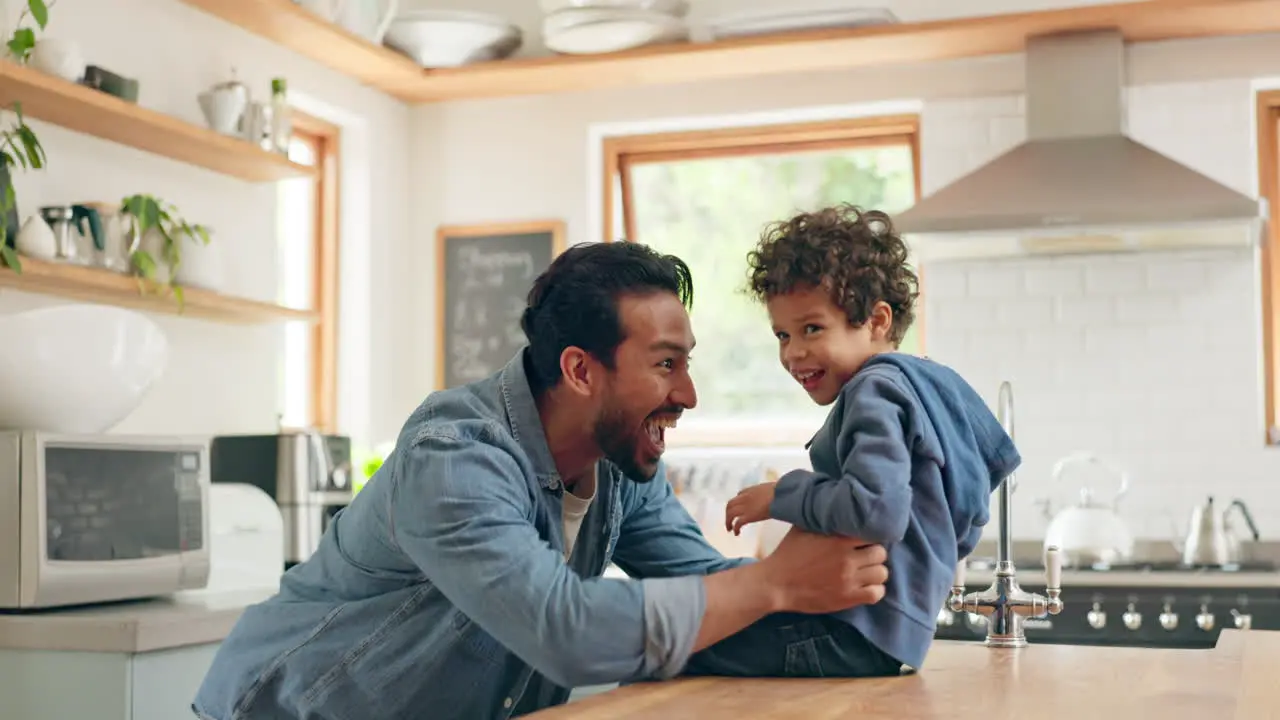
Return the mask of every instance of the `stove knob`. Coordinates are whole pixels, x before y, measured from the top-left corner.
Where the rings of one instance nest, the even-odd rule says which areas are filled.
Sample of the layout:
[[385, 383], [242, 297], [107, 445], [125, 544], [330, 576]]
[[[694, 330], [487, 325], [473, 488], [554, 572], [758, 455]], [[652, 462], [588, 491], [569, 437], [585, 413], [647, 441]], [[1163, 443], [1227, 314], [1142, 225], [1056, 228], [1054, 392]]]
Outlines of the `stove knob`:
[[1207, 632], [1212, 630], [1215, 626], [1215, 619], [1212, 613], [1209, 612], [1206, 605], [1202, 605], [1199, 613], [1195, 616], [1196, 625], [1202, 630]]
[[1172, 611], [1170, 604], [1166, 604], [1158, 618], [1161, 627], [1168, 631], [1172, 631], [1176, 629], [1178, 625], [1178, 615]]
[[937, 617], [937, 625], [940, 627], [950, 627], [954, 625], [955, 619], [954, 613], [944, 607], [939, 613]]
[[1243, 630], [1247, 630], [1251, 628], [1252, 618], [1251, 614], [1247, 613], [1242, 613], [1235, 609], [1232, 609], [1231, 613], [1234, 619], [1234, 624], [1237, 629]]
[[1093, 603], [1092, 609], [1087, 614], [1087, 622], [1092, 628], [1100, 630], [1104, 628], [1106, 624], [1106, 613], [1101, 608], [1099, 603]]
[[1127, 609], [1122, 615], [1122, 621], [1126, 628], [1133, 630], [1138, 630], [1142, 622], [1142, 615], [1136, 611], [1134, 604], [1130, 603]]

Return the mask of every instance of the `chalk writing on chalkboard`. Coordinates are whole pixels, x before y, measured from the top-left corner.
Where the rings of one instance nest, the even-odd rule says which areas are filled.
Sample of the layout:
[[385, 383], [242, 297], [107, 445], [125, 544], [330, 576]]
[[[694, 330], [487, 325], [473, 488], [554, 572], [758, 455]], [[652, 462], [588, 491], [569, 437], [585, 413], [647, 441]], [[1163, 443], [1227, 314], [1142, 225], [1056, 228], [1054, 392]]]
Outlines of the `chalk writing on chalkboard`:
[[438, 251], [438, 321], [437, 385], [442, 388], [464, 384], [485, 378], [500, 370], [527, 341], [519, 324], [532, 283], [563, 247], [563, 226], [559, 221], [527, 224], [456, 228], [442, 227], [437, 235]]

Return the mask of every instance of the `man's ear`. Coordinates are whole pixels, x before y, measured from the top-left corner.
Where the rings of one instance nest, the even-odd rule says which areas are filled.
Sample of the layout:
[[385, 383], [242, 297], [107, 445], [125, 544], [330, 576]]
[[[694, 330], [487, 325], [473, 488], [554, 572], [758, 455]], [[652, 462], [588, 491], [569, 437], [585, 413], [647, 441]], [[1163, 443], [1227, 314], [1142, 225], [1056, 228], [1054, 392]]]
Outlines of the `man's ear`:
[[599, 381], [599, 365], [589, 353], [582, 349], [571, 345], [563, 351], [560, 357], [560, 367], [563, 385], [572, 392], [585, 397], [591, 395]]
[[873, 306], [867, 324], [871, 331], [873, 339], [878, 341], [887, 339], [890, 335], [894, 318], [891, 307], [885, 301], [879, 301]]

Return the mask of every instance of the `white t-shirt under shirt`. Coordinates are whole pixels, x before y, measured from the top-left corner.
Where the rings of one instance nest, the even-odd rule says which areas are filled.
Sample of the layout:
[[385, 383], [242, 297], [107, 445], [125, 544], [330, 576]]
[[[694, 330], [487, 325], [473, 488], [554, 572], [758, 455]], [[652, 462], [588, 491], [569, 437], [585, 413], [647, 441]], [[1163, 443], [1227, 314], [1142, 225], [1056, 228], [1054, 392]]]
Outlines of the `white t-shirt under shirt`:
[[[579, 483], [575, 490], [580, 492], [589, 489], [589, 496], [584, 498], [566, 490], [563, 494], [562, 514], [563, 518], [565, 545], [564, 553], [566, 561], [571, 557], [580, 529], [582, 521], [596, 495], [596, 477], [594, 469], [590, 476]], [[581, 487], [589, 484], [589, 488]]]

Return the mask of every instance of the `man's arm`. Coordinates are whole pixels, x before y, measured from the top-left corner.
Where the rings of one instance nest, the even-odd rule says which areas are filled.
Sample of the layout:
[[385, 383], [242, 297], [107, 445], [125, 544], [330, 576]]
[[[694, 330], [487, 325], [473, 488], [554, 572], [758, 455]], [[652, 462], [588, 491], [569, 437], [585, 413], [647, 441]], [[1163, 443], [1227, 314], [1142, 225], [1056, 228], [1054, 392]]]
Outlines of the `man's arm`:
[[912, 458], [905, 431], [908, 410], [914, 403], [909, 391], [891, 376], [877, 371], [856, 379], [844, 390], [842, 419], [836, 443], [837, 451], [844, 459], [839, 477], [803, 470], [792, 470], [779, 479], [770, 508], [771, 516], [815, 533], [856, 537], [870, 543], [889, 544], [900, 541], [906, 532], [910, 514]]
[[639, 580], [581, 579], [539, 535], [529, 518], [528, 491], [513, 455], [496, 446], [441, 434], [423, 436], [402, 452], [392, 475], [391, 518], [394, 541], [452, 603], [504, 646], [559, 685], [568, 687], [651, 677], [667, 678], [681, 671], [690, 654], [777, 610], [804, 608], [789, 606], [806, 598], [779, 590], [791, 579], [750, 567], [726, 571], [707, 578], [692, 576]]
[[657, 476], [649, 483], [631, 483], [631, 499], [626, 507], [613, 559], [618, 566], [633, 577], [667, 577], [711, 574], [753, 562], [750, 558], [727, 559], [708, 542], [697, 524], [674, 493], [666, 477], [665, 464], [660, 464]]

